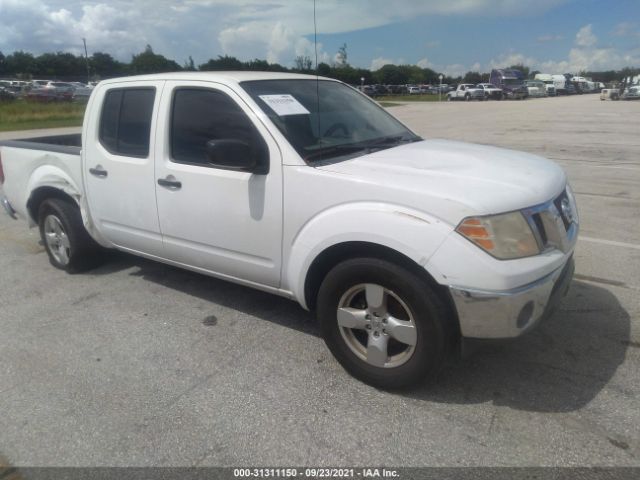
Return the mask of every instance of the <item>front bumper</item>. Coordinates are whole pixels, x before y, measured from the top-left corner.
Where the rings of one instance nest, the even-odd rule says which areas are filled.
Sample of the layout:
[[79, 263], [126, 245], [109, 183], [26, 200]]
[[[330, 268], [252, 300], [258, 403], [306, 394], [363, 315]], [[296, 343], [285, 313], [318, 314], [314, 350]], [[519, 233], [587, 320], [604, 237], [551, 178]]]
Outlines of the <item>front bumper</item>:
[[531, 329], [547, 316], [551, 315], [567, 292], [574, 273], [574, 262], [572, 256], [564, 265], [548, 275], [532, 283], [512, 290], [495, 292], [491, 291], [472, 290], [453, 287], [449, 287], [455, 304], [463, 337], [488, 339], [511, 338], [519, 336]]
[[9, 202], [6, 198], [6, 197], [2, 196], [1, 198], [0, 196], [0, 202], [9, 216], [14, 219], [18, 219], [15, 211]]

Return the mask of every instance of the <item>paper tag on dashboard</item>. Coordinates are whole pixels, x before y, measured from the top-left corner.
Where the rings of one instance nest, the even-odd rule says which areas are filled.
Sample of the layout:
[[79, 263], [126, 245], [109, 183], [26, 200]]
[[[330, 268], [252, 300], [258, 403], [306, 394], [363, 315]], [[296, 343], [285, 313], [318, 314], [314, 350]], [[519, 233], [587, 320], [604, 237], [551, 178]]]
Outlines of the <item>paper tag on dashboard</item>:
[[305, 114], [309, 114], [311, 113], [290, 94], [279, 94], [277, 95], [261, 95], [259, 96], [270, 108], [274, 110], [277, 115], [281, 116]]

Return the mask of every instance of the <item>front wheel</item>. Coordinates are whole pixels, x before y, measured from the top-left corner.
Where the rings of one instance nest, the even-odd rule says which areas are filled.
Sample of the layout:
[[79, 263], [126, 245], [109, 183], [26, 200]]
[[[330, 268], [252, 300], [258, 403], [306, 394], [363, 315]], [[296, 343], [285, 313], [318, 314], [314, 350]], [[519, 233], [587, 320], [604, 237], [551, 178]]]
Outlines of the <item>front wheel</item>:
[[326, 344], [343, 367], [356, 378], [379, 388], [397, 388], [415, 384], [435, 376], [442, 366], [450, 345], [449, 322], [441, 302], [429, 283], [411, 271], [384, 260], [368, 258], [347, 260], [333, 268], [325, 278], [319, 290], [317, 314]]
[[99, 264], [101, 260], [101, 248], [89, 235], [84, 227], [79, 209], [76, 205], [69, 201], [55, 198], [46, 200], [40, 205], [38, 217], [41, 237], [51, 264], [55, 267], [70, 273], [85, 271]]

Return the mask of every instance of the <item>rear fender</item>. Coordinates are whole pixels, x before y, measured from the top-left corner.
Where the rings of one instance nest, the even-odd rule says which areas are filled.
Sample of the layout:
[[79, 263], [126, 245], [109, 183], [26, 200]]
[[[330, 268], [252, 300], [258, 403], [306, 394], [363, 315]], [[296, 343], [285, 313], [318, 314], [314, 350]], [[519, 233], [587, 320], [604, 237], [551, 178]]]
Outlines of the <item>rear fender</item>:
[[28, 218], [29, 226], [33, 227], [37, 226], [38, 220], [36, 211], [33, 216], [28, 207], [31, 201], [44, 189], [54, 189], [62, 192], [76, 203], [79, 207], [85, 228], [94, 240], [101, 245], [105, 247], [111, 247], [110, 243], [101, 237], [99, 233], [95, 228], [91, 218], [86, 198], [78, 182], [62, 169], [52, 165], [44, 165], [39, 167], [34, 171], [29, 179], [25, 192], [29, 192], [29, 196], [24, 202], [24, 216]]

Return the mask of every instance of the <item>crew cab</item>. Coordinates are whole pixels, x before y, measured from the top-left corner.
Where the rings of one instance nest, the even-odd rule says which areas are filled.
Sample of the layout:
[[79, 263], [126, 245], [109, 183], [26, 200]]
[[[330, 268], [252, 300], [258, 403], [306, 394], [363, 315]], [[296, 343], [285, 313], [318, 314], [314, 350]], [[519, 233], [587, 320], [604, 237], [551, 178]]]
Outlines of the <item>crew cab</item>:
[[458, 100], [462, 100], [469, 101], [474, 99], [479, 100], [485, 100], [485, 93], [483, 89], [476, 86], [472, 84], [459, 84], [456, 89], [456, 90], [448, 92], [447, 97], [447, 101]]
[[97, 266], [101, 250], [112, 248], [287, 297], [316, 312], [326, 345], [350, 374], [377, 387], [392, 388], [411, 384], [435, 375], [450, 352], [469, 339], [500, 339], [517, 337], [532, 329], [551, 312], [566, 292], [573, 273], [573, 253], [579, 228], [575, 201], [564, 172], [557, 164], [536, 155], [487, 146], [419, 137], [364, 94], [336, 80], [293, 74], [248, 72], [188, 73], [181, 72], [107, 80], [96, 85], [88, 101], [81, 135], [3, 142], [0, 146], [0, 181], [3, 192], [2, 203], [8, 214], [38, 227], [51, 265], [72, 274]]

